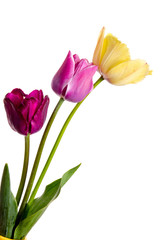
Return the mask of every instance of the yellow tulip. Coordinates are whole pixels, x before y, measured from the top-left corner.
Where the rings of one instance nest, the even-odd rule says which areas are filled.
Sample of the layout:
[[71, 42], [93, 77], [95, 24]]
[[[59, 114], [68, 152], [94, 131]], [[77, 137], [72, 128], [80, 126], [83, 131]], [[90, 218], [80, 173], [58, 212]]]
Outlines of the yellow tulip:
[[118, 39], [111, 34], [108, 34], [106, 37], [104, 36], [105, 32], [105, 28], [103, 27], [100, 33], [100, 35], [94, 52], [93, 59], [93, 64], [97, 65], [100, 73], [103, 77], [111, 83], [115, 85], [123, 85], [131, 83], [135, 83], [141, 81], [146, 75], [150, 75], [152, 73], [149, 69], [149, 65], [143, 60], [131, 60], [130, 57], [129, 51], [126, 45], [118, 40]]

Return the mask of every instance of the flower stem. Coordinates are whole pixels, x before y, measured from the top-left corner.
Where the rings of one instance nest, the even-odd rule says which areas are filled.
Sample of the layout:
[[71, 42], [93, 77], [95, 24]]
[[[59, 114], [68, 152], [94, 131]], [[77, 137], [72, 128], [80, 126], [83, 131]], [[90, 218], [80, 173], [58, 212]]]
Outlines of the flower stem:
[[22, 173], [20, 182], [16, 197], [17, 205], [19, 205], [19, 201], [20, 202], [24, 187], [26, 179], [28, 167], [29, 157], [30, 141], [30, 137], [29, 133], [26, 137], [25, 135], [25, 147], [24, 160]]
[[29, 196], [31, 192], [34, 181], [38, 167], [42, 153], [45, 143], [47, 137], [50, 129], [55, 118], [57, 114], [57, 113], [61, 106], [64, 101], [63, 97], [62, 99], [61, 97], [57, 104], [49, 120], [45, 130], [42, 137], [37, 153], [32, 170], [28, 184], [23, 200], [20, 208], [19, 213], [18, 215], [20, 216], [23, 211], [24, 208], [28, 200]]
[[[46, 163], [36, 184], [36, 185], [30, 197], [29, 202], [31, 202], [33, 201], [36, 194], [43, 179], [47, 171], [50, 164], [55, 153], [58, 146], [65, 131], [70, 121], [74, 115], [75, 113], [82, 103], [87, 97], [85, 99], [78, 103], [76, 105], [66, 120], [61, 130], [53, 147]], [[95, 88], [104, 80], [102, 76], [95, 82], [94, 87]]]

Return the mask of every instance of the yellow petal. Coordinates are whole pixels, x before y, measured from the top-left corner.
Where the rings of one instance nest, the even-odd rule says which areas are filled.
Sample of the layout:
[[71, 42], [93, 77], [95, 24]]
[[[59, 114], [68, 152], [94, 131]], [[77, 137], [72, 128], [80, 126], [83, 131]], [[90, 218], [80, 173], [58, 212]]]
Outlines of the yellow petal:
[[110, 69], [123, 62], [130, 60], [130, 56], [129, 51], [127, 47], [124, 43], [122, 43], [115, 37], [111, 34], [109, 34], [105, 37], [102, 50], [102, 58], [101, 65], [100, 69], [103, 74], [107, 74], [107, 73]]
[[136, 83], [140, 81], [147, 75], [151, 74], [151, 71], [149, 71], [149, 65], [143, 60], [132, 60], [125, 62], [121, 63], [108, 71], [106, 75], [104, 75], [104, 79], [105, 78], [111, 83], [117, 85], [123, 85], [131, 83]]
[[97, 65], [98, 67], [100, 64], [101, 56], [102, 52], [104, 37], [105, 32], [105, 28], [103, 27], [100, 33], [97, 43], [94, 53], [93, 58], [93, 64]]

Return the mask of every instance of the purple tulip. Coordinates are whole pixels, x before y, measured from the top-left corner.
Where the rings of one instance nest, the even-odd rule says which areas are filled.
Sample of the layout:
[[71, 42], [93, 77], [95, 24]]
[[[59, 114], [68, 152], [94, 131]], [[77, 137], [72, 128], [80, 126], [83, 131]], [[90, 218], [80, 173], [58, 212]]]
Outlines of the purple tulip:
[[32, 134], [40, 130], [42, 127], [45, 121], [47, 113], [49, 103], [49, 99], [48, 96], [43, 97], [43, 93], [41, 89], [40, 91], [36, 90], [32, 91], [29, 95], [26, 94], [20, 89], [15, 88], [12, 92], [7, 94], [4, 99], [4, 103], [7, 116], [9, 124], [13, 130], [14, 130], [23, 135]]
[[87, 59], [80, 59], [77, 54], [73, 55], [72, 55], [70, 51], [69, 52], [61, 67], [55, 75], [52, 80], [52, 85], [51, 83], [52, 88], [55, 92], [56, 93], [65, 99], [72, 102], [79, 102], [83, 100], [90, 92], [93, 88], [93, 83], [92, 78], [95, 73], [97, 69], [97, 66], [96, 66], [91, 63], [89, 63]]

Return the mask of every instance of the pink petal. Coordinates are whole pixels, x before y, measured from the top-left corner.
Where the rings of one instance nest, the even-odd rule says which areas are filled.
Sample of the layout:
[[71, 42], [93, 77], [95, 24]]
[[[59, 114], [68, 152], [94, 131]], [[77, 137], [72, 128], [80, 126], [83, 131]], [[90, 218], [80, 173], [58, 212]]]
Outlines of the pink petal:
[[85, 68], [81, 71], [76, 74], [73, 78], [72, 80], [68, 85], [65, 96], [65, 99], [70, 101], [73, 102], [79, 102], [83, 100], [90, 92], [93, 88], [93, 83], [92, 78], [95, 73], [97, 69], [97, 66], [93, 65], [89, 65], [91, 66]]
[[78, 72], [82, 70], [84, 68], [85, 68], [90, 65], [87, 59], [81, 59], [80, 61], [76, 63], [75, 68], [74, 76], [77, 72]]
[[79, 56], [76, 54], [73, 55], [73, 56], [75, 63], [75, 64], [79, 62], [80, 60]]
[[53, 90], [59, 95], [61, 95], [63, 90], [69, 82], [72, 77], [74, 73], [75, 63], [72, 55], [70, 51], [69, 51], [67, 56], [65, 60], [62, 65], [53, 78], [52, 81], [51, 85]]

